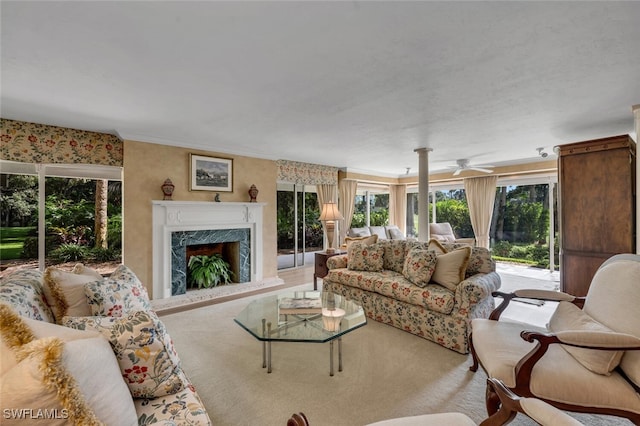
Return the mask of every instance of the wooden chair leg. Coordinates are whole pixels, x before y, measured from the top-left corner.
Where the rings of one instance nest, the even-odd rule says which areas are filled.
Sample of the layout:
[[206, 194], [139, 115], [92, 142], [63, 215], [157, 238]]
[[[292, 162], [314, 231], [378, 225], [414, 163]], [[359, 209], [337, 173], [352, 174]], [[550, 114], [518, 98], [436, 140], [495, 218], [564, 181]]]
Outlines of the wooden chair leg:
[[473, 363], [470, 367], [470, 371], [475, 372], [477, 371], [479, 363], [478, 364], [478, 359], [476, 354], [474, 346], [473, 347], [472, 333], [470, 333], [469, 338], [469, 345]]
[[492, 386], [488, 383], [486, 388], [485, 395], [485, 401], [487, 412], [489, 416], [493, 416], [500, 409], [501, 403], [499, 396], [495, 391]]

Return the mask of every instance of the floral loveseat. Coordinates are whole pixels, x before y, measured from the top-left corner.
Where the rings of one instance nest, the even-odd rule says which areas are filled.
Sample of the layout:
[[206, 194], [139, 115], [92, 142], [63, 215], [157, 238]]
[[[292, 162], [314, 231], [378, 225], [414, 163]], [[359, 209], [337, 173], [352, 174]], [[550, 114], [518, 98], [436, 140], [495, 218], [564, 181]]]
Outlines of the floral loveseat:
[[0, 281], [0, 398], [4, 424], [22, 423], [27, 419], [37, 420], [46, 419], [48, 425], [80, 424], [85, 425], [210, 425], [210, 419], [196, 391], [183, 372], [171, 339], [160, 320], [152, 310], [145, 289], [129, 269], [122, 264], [108, 279], [78, 264], [72, 273], [49, 268], [45, 273], [31, 269], [12, 272]]
[[398, 240], [383, 240], [373, 244], [351, 243], [346, 255], [334, 256], [328, 259], [329, 274], [323, 279], [323, 290], [343, 295], [362, 304], [367, 316], [374, 320], [391, 325], [461, 353], [469, 353], [468, 339], [471, 320], [475, 318], [487, 318], [495, 306], [492, 292], [500, 288], [500, 276], [495, 271], [495, 264], [487, 249], [460, 244], [442, 244], [434, 240], [423, 242]]

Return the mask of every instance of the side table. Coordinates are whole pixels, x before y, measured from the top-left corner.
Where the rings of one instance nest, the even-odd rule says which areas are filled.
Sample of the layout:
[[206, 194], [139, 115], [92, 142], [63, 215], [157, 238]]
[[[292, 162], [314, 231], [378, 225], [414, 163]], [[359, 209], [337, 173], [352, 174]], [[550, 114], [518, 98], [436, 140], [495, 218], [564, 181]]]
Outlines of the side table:
[[347, 254], [343, 251], [335, 251], [334, 253], [320, 252], [315, 252], [315, 258], [314, 283], [314, 290], [317, 290], [317, 278], [324, 278], [328, 273], [327, 260], [331, 257], [336, 255]]

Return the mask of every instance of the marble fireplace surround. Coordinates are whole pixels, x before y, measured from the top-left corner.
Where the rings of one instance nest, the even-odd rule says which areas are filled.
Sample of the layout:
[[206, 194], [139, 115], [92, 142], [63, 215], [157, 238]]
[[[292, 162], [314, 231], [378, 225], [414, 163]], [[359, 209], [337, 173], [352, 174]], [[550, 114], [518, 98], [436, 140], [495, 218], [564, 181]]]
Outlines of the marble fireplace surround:
[[239, 287], [244, 286], [248, 289], [262, 282], [263, 278], [262, 264], [263, 246], [263, 207], [266, 203], [214, 202], [167, 201], [152, 201], [153, 217], [153, 299], [184, 298], [185, 295], [172, 296], [172, 236], [176, 235], [201, 234], [195, 231], [206, 231], [225, 230], [224, 234], [234, 234], [233, 230], [240, 234], [248, 234], [249, 239], [250, 275], [250, 282], [221, 287]]

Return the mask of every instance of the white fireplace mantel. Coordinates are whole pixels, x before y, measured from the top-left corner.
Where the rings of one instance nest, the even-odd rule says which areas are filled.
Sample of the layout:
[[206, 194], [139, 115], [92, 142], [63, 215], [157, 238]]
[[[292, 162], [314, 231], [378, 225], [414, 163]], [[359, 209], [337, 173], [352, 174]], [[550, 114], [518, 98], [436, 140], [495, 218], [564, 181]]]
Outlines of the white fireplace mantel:
[[222, 202], [169, 201], [152, 201], [153, 223], [153, 266], [153, 299], [167, 298], [171, 296], [171, 233], [181, 231], [211, 230], [245, 228], [250, 228], [251, 248], [251, 281], [259, 281], [263, 279], [263, 208], [266, 203]]

